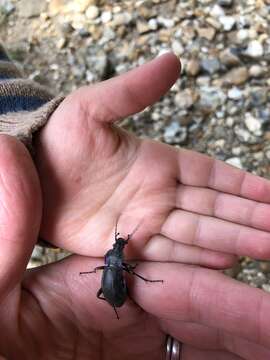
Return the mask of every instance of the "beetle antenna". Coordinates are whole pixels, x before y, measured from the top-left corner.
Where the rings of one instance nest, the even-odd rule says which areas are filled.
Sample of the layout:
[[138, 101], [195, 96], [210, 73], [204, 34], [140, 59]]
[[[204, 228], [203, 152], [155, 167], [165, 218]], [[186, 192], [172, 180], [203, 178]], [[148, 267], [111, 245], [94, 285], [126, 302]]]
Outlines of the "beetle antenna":
[[135, 228], [131, 234], [128, 234], [127, 239], [127, 241], [130, 240], [135, 233], [139, 228], [141, 225], [143, 221], [142, 219]]
[[115, 312], [116, 316], [118, 320], [120, 319], [115, 306], [113, 304], [113, 308]]
[[116, 222], [115, 231], [115, 241], [117, 238], [117, 236], [121, 233], [117, 232], [117, 229], [118, 223], [119, 217]]

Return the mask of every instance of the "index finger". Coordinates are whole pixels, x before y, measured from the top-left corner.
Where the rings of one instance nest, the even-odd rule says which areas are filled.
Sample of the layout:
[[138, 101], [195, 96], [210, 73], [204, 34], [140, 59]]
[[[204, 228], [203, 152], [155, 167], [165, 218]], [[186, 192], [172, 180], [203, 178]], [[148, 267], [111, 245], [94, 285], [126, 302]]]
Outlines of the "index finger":
[[270, 348], [270, 323], [268, 319], [268, 315], [270, 311], [270, 296], [266, 293], [259, 289], [252, 288], [244, 284], [230, 278], [216, 271], [195, 267], [176, 264], [156, 263], [154, 264], [144, 263], [139, 265], [137, 271], [139, 274], [143, 273], [146, 278], [157, 278], [165, 280], [162, 285], [150, 285], [138, 280], [133, 288], [132, 296], [143, 309], [159, 318], [161, 322], [171, 320], [192, 322], [229, 332], [233, 335], [246, 339], [263, 346]]
[[262, 202], [270, 202], [270, 181], [232, 166], [224, 162], [196, 152], [184, 149], [181, 149], [178, 154], [178, 165], [179, 173], [178, 177], [180, 182], [186, 185], [211, 188], [219, 191]]

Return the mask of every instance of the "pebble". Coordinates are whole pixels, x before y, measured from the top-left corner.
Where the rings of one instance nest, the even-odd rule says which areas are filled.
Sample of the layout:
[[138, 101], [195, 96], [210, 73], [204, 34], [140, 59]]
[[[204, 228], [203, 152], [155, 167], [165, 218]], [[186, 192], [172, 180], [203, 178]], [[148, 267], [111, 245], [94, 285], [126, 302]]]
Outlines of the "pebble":
[[187, 137], [187, 132], [186, 128], [182, 128], [178, 121], [173, 121], [170, 125], [166, 127], [164, 133], [163, 138], [164, 136], [164, 141], [169, 144], [180, 144], [184, 143]]
[[220, 70], [220, 63], [218, 59], [216, 58], [203, 58], [201, 62], [201, 68], [206, 72], [211, 75], [212, 75]]
[[221, 6], [220, 6], [217, 4], [216, 4], [211, 8], [210, 12], [209, 12], [212, 17], [214, 17], [218, 18], [225, 15], [225, 13]]
[[175, 54], [179, 56], [183, 54], [185, 50], [181, 43], [177, 40], [174, 40], [172, 43], [172, 50]]
[[154, 18], [148, 20], [148, 25], [150, 30], [154, 31], [158, 29], [158, 23], [156, 19]]
[[259, 41], [255, 40], [254, 40], [249, 43], [247, 48], [245, 52], [244, 53], [245, 55], [255, 59], [258, 58], [262, 57], [264, 53], [264, 50], [262, 45]]
[[174, 105], [181, 109], [188, 109], [194, 105], [194, 104], [198, 99], [198, 94], [192, 90], [191, 89], [187, 89], [177, 93], [174, 98]]
[[245, 115], [245, 119], [244, 121], [246, 126], [250, 132], [257, 136], [261, 136], [262, 135], [261, 126], [262, 125], [259, 119], [257, 119], [250, 113], [246, 113]]
[[249, 76], [249, 75], [248, 71], [246, 67], [236, 67], [238, 68], [234, 68], [228, 72], [227, 73], [224, 78], [224, 81], [227, 83], [235, 85], [239, 85], [243, 84], [248, 80]]
[[240, 142], [252, 144], [255, 144], [257, 141], [258, 140], [253, 137], [252, 136], [249, 131], [238, 126], [237, 125], [234, 129], [234, 131], [236, 135]]
[[41, 258], [44, 253], [44, 248], [40, 246], [39, 247], [38, 245], [34, 247], [31, 257], [34, 259], [38, 259]]
[[211, 109], [215, 109], [219, 107], [219, 106], [223, 104], [226, 98], [225, 94], [223, 93], [221, 89], [212, 87], [207, 87], [205, 86], [200, 88], [200, 98], [199, 103], [202, 110], [208, 111]]
[[270, 293], [270, 284], [265, 284], [265, 282], [262, 286], [262, 289], [265, 291]]
[[167, 126], [164, 133], [164, 137], [165, 141], [170, 142], [176, 135], [179, 131], [180, 131], [181, 127], [179, 123], [175, 121], [174, 121], [168, 126]]
[[96, 6], [92, 5], [88, 7], [85, 14], [88, 19], [91, 20], [96, 19], [99, 15], [99, 8]]
[[234, 17], [230, 16], [229, 16], [223, 15], [225, 16], [221, 16], [220, 15], [219, 20], [223, 27], [224, 31], [231, 31], [236, 23], [236, 21]]
[[193, 77], [198, 75], [200, 71], [200, 62], [196, 59], [192, 59], [190, 60], [189, 60], [186, 66], [186, 71], [188, 75], [193, 76]]
[[101, 14], [100, 18], [101, 18], [102, 23], [107, 23], [112, 20], [112, 15], [111, 11], [103, 11]]
[[249, 75], [252, 77], [256, 77], [254, 78], [262, 76], [265, 72], [264, 68], [262, 66], [255, 64], [256, 65], [252, 65], [249, 69]]
[[39, 14], [44, 11], [46, 7], [46, 2], [41, 0], [42, 1], [30, 0], [20, 0], [18, 3], [18, 8], [20, 16], [27, 18], [37, 17], [41, 15]]
[[227, 48], [220, 52], [219, 56], [220, 62], [229, 67], [235, 66], [240, 64], [240, 59], [238, 55], [238, 52], [236, 48]]
[[175, 24], [174, 20], [171, 18], [165, 18], [161, 16], [159, 16], [158, 15], [157, 20], [159, 24], [164, 26], [166, 28], [172, 28]]
[[242, 98], [243, 94], [243, 93], [239, 88], [235, 87], [231, 88], [228, 92], [228, 98], [234, 100], [240, 100]]
[[211, 27], [200, 27], [197, 29], [198, 35], [202, 38], [204, 38], [210, 41], [214, 39], [216, 32], [215, 28]]
[[243, 166], [240, 158], [238, 157], [231, 157], [233, 158], [229, 158], [226, 160], [226, 164], [227, 163], [233, 166], [238, 168], [243, 169]]
[[144, 34], [150, 31], [151, 29], [148, 22], [144, 21], [138, 21], [137, 24], [137, 30], [139, 34]]
[[9, 15], [14, 11], [15, 11], [16, 8], [14, 4], [9, 0], [1, 0], [0, 3], [0, 8], [1, 12], [5, 14], [5, 15]]
[[225, 8], [230, 7], [233, 5], [233, 0], [218, 0], [218, 5], [222, 6], [223, 7], [227, 7]]

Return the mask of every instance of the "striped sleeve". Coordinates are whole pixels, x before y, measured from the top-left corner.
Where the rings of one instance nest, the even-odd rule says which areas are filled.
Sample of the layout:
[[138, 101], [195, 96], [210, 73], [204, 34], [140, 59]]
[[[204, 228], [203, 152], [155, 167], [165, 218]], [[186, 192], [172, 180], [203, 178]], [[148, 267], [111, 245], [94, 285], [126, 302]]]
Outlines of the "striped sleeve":
[[54, 97], [46, 88], [31, 80], [24, 79], [21, 73], [10, 59], [2, 45], [0, 45], [0, 133], [11, 135], [16, 137], [24, 143], [32, 153], [32, 138], [33, 134], [46, 124], [50, 116], [64, 98], [62, 97]]

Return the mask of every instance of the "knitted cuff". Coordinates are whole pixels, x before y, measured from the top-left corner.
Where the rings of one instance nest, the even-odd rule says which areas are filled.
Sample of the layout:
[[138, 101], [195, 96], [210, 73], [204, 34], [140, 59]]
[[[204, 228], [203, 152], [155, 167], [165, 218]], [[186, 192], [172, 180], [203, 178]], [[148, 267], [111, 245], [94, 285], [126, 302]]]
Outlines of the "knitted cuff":
[[31, 111], [8, 112], [4, 114], [0, 115], [0, 133], [8, 134], [17, 138], [24, 143], [33, 156], [32, 138], [34, 133], [44, 126], [53, 112], [63, 100], [65, 97], [59, 96], [49, 101], [35, 110]]
[[65, 97], [58, 97], [54, 98], [52, 94], [44, 87], [38, 84], [33, 81], [22, 78], [22, 74], [10, 60], [1, 44], [0, 45], [0, 133], [7, 134], [16, 137], [24, 143], [33, 155], [32, 140], [33, 134], [46, 124], [50, 116]]

